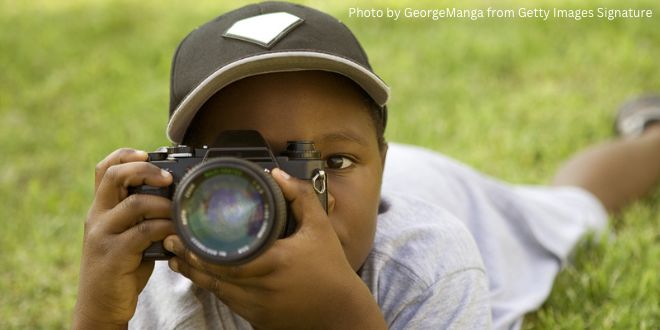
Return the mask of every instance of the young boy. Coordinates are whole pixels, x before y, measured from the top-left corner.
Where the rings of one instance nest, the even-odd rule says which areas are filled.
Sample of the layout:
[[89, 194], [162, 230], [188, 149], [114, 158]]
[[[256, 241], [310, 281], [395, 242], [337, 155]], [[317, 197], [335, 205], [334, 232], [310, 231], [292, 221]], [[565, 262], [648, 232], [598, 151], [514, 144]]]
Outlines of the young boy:
[[[329, 197], [327, 214], [320, 205], [311, 185], [276, 168], [271, 172], [289, 204], [299, 227], [291, 236], [278, 240], [255, 260], [236, 266], [213, 264], [192, 253], [175, 233], [169, 199], [145, 194], [128, 194], [129, 187], [143, 185], [166, 187], [173, 182], [170, 174], [147, 162], [146, 152], [120, 148], [98, 164], [96, 171], [96, 194], [86, 222], [78, 299], [74, 317], [75, 328], [265, 328], [412, 329], [520, 327], [523, 314], [538, 307], [548, 295], [556, 273], [577, 241], [589, 231], [603, 229], [608, 215], [649, 190], [660, 174], [660, 158], [654, 151], [660, 146], [660, 129], [646, 124], [660, 117], [657, 102], [634, 105], [621, 111], [621, 123], [641, 121], [623, 126], [622, 135], [642, 135], [604, 145], [581, 154], [558, 173], [554, 187], [512, 187], [483, 176], [462, 165], [422, 149], [386, 143], [383, 134], [386, 123], [389, 88], [373, 73], [361, 46], [345, 26], [326, 14], [298, 5], [270, 2], [244, 7], [221, 16], [190, 33], [176, 50], [172, 67], [170, 117], [167, 133], [173, 144], [212, 145], [219, 132], [246, 128], [259, 131], [275, 151], [284, 150], [288, 140], [313, 140], [326, 163]], [[152, 242], [161, 241], [175, 255], [167, 263], [142, 260], [142, 253]]]

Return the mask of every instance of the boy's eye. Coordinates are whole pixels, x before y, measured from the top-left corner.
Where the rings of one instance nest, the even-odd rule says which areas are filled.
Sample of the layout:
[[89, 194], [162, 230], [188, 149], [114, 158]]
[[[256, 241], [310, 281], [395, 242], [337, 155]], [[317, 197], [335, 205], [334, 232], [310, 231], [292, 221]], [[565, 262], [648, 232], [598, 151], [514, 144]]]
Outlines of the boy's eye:
[[353, 165], [354, 164], [352, 160], [347, 157], [343, 156], [330, 156], [326, 161], [326, 166], [330, 169], [344, 169], [349, 167]]

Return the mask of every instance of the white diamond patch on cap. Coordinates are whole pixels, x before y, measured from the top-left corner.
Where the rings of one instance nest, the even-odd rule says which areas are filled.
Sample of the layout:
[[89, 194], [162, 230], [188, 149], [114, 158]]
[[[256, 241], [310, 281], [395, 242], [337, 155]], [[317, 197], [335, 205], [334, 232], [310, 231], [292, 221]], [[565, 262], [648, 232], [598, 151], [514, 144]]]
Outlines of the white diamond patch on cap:
[[240, 20], [234, 23], [222, 36], [254, 43], [267, 48], [271, 47], [284, 36], [305, 20], [287, 12], [276, 12], [256, 16]]

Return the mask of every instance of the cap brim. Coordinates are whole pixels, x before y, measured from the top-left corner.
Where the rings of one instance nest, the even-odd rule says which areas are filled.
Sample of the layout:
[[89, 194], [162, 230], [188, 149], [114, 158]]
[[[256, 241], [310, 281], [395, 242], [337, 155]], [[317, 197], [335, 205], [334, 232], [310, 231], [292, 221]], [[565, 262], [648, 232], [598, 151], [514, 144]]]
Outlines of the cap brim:
[[362, 66], [345, 58], [329, 54], [315, 52], [298, 51], [294, 52], [282, 52], [263, 54], [245, 58], [220, 68], [195, 87], [183, 100], [175, 110], [170, 119], [167, 129], [167, 138], [174, 143], [181, 143], [188, 127], [198, 110], [217, 92], [231, 83], [247, 77], [268, 73], [310, 70], [318, 70], [334, 72], [345, 76], [351, 79], [367, 92], [376, 103], [383, 106], [387, 103], [389, 96], [389, 87], [376, 75]]

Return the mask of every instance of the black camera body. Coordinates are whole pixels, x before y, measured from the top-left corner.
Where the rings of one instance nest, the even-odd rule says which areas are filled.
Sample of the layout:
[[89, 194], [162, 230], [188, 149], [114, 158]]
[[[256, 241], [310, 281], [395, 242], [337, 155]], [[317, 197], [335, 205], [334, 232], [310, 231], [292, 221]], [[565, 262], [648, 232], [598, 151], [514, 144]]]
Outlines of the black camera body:
[[[327, 178], [324, 170], [325, 164], [312, 141], [288, 141], [286, 150], [275, 156], [265, 140], [257, 131], [223, 131], [211, 147], [194, 148], [189, 146], [163, 147], [150, 153], [148, 161], [173, 175], [173, 183], [166, 188], [144, 185], [130, 188], [129, 194], [137, 193], [157, 195], [172, 199], [172, 217], [179, 235], [188, 247], [203, 258], [221, 264], [239, 264], [251, 260], [260, 254], [277, 239], [290, 235], [296, 228], [296, 222], [277, 184], [270, 176], [270, 171], [277, 167], [294, 177], [310, 181], [323, 208], [327, 211]], [[149, 259], [167, 259], [172, 255], [162, 247], [162, 242], [156, 242], [144, 251], [143, 257]]]

